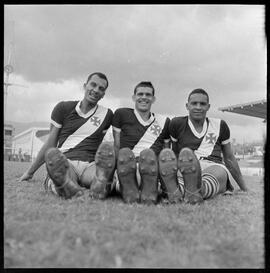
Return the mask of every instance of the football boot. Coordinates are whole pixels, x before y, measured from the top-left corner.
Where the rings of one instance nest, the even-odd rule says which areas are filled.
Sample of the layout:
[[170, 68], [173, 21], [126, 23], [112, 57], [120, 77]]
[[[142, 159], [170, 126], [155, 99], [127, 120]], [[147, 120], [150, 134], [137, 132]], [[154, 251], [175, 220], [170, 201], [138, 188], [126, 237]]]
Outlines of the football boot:
[[123, 148], [119, 150], [119, 153], [117, 163], [117, 173], [120, 187], [120, 191], [124, 202], [129, 203], [140, 202], [140, 196], [139, 189], [136, 177], [136, 160], [133, 152], [128, 148]]
[[96, 174], [92, 182], [90, 189], [90, 196], [99, 199], [105, 199], [108, 195], [110, 193], [114, 170], [115, 170], [115, 153], [113, 144], [108, 142], [104, 142], [102, 143], [101, 143], [97, 151], [95, 156]]
[[171, 149], [167, 148], [165, 148], [160, 152], [159, 157], [159, 168], [160, 180], [163, 191], [167, 196], [169, 202], [172, 203], [177, 203], [182, 201], [183, 197], [182, 193], [181, 193], [178, 185], [177, 176], [177, 159], [174, 153]]
[[189, 203], [193, 204], [202, 202], [203, 200], [201, 193], [201, 187], [202, 183], [201, 176], [201, 169], [199, 161], [194, 153], [191, 149], [186, 147], [181, 150], [179, 154], [178, 161], [178, 167], [183, 177], [185, 189], [184, 200], [188, 202]]
[[149, 149], [145, 149], [140, 153], [139, 160], [139, 171], [141, 178], [141, 201], [142, 203], [151, 204], [155, 204], [157, 203], [158, 193], [158, 164], [156, 155], [153, 150]]
[[83, 195], [83, 192], [81, 188], [76, 183], [72, 181], [69, 175], [69, 163], [66, 157], [59, 149], [55, 148], [50, 148], [45, 154], [45, 158], [46, 168], [50, 178], [51, 178], [55, 186], [55, 188], [59, 196], [63, 197], [66, 199], [68, 199], [74, 196], [79, 196]]

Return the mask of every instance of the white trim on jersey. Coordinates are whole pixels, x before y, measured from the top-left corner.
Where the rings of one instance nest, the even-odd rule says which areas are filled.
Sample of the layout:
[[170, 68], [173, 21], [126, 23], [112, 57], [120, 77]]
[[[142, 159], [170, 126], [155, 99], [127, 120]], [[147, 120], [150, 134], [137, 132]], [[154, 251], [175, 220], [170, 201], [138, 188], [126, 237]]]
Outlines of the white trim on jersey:
[[173, 142], [177, 142], [177, 139], [171, 136], [170, 137]]
[[220, 125], [221, 121], [220, 119], [208, 118], [209, 122], [207, 130], [203, 139], [198, 149], [194, 151], [198, 159], [200, 159], [200, 157], [205, 157], [210, 156], [218, 139], [220, 132]]
[[108, 109], [102, 106], [99, 106], [95, 114], [86, 122], [80, 127], [71, 135], [67, 138], [60, 149], [63, 152], [75, 147], [77, 145], [81, 142], [86, 138], [90, 136], [97, 131], [103, 122], [105, 118], [108, 111]]
[[207, 130], [207, 123], [206, 118], [204, 122], [202, 131], [200, 133], [196, 131], [195, 127], [194, 126], [189, 117], [188, 118], [188, 124], [191, 130], [195, 137], [196, 136], [198, 138], [202, 138], [205, 134]]
[[[132, 150], [135, 156], [139, 156], [140, 152], [145, 149], [151, 147], [159, 136], [164, 127], [166, 121], [166, 117], [156, 114], [155, 116], [155, 120], [152, 124], [145, 132], [144, 134], [139, 141], [134, 147]], [[156, 133], [155, 135], [155, 131], [158, 131], [157, 135]]]
[[55, 126], [57, 128], [62, 128], [62, 125], [58, 123], [51, 119], [51, 124]]
[[116, 132], [120, 133], [121, 132], [121, 128], [118, 128], [114, 126], [112, 126], [113, 130]]
[[155, 117], [152, 112], [150, 118], [146, 121], [143, 120], [140, 115], [136, 109], [134, 109], [134, 113], [139, 122], [144, 126], [148, 126], [149, 125], [154, 121]]
[[230, 143], [230, 138], [221, 142], [222, 145], [226, 145], [226, 144]]
[[81, 111], [80, 106], [80, 105], [82, 101], [79, 101], [76, 106], [75, 109], [78, 115], [84, 118], [88, 118], [90, 116], [96, 111], [99, 106], [100, 105], [97, 105], [93, 108], [91, 109], [86, 113], [85, 114]]

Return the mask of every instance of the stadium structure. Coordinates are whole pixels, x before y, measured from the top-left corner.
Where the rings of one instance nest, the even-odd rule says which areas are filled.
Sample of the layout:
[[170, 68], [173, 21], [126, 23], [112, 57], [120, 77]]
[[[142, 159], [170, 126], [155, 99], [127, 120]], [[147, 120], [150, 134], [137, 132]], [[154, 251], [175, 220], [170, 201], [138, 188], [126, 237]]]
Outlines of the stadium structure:
[[267, 108], [267, 104], [265, 99], [257, 101], [242, 104], [232, 105], [231, 106], [223, 107], [217, 109], [223, 112], [225, 111], [240, 114], [255, 117], [264, 119], [264, 122], [266, 122]]
[[16, 157], [15, 160], [22, 161], [33, 161], [36, 157], [39, 151], [47, 139], [49, 135], [50, 130], [48, 128], [38, 127], [33, 127], [28, 129], [13, 137], [12, 146], [12, 154]]

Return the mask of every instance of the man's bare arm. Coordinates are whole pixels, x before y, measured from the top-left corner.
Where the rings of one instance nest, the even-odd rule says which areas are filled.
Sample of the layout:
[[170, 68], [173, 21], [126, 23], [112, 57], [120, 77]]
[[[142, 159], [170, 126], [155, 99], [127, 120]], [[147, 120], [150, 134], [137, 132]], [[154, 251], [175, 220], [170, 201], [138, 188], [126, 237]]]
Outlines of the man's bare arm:
[[241, 190], [246, 191], [248, 190], [244, 180], [241, 173], [238, 163], [233, 153], [230, 142], [229, 143], [222, 146], [222, 150], [225, 164], [228, 169], [239, 186]]
[[19, 182], [26, 180], [24, 181], [26, 181], [31, 179], [36, 171], [40, 168], [45, 161], [44, 157], [47, 150], [52, 147], [56, 147], [58, 141], [58, 137], [60, 130], [60, 129], [52, 125], [51, 124], [51, 128], [49, 136], [45, 143], [44, 143], [37, 156], [35, 160], [27, 171], [19, 178]]

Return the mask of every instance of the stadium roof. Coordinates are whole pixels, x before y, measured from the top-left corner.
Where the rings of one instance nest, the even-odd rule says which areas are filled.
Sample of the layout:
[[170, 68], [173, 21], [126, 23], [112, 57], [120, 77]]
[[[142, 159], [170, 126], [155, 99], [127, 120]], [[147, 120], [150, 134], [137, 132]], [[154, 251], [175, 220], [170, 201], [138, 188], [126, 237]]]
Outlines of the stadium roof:
[[266, 104], [266, 100], [259, 100], [261, 101], [256, 101], [248, 103], [234, 105], [226, 107], [221, 107], [217, 109], [221, 111], [225, 112], [224, 111], [240, 114], [255, 117], [259, 118], [266, 119], [267, 109]]

